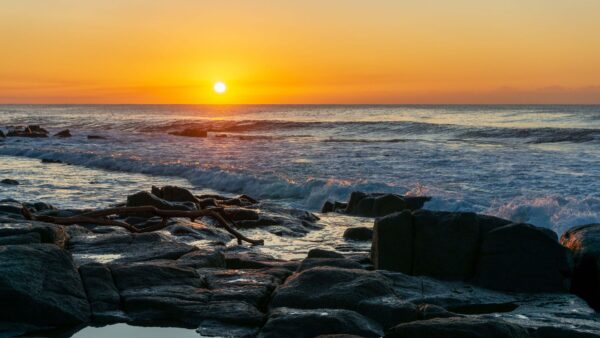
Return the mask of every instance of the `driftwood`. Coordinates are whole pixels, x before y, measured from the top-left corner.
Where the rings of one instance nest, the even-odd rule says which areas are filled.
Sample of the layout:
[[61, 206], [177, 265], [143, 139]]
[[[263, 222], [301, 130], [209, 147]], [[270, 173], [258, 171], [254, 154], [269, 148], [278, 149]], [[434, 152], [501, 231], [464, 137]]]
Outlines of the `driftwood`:
[[[198, 218], [206, 216], [210, 217], [216, 220], [220, 225], [237, 238], [239, 245], [244, 241], [254, 245], [263, 245], [265, 241], [251, 239], [245, 236], [233, 228], [234, 224], [223, 212], [223, 208], [215, 208], [189, 211], [181, 210], [165, 210], [159, 209], [153, 206], [140, 206], [138, 207], [120, 207], [104, 209], [83, 213], [82, 214], [68, 217], [61, 217], [42, 215], [34, 215], [25, 207], [22, 208], [22, 214], [26, 219], [62, 225], [87, 224], [118, 226], [126, 229], [133, 233], [151, 232], [165, 228], [170, 217], [177, 217], [188, 218], [193, 222]], [[155, 216], [162, 217], [162, 222], [154, 226], [146, 227], [140, 229], [125, 222], [106, 218], [107, 216], [116, 215], [127, 215], [130, 214], [151, 214]]]

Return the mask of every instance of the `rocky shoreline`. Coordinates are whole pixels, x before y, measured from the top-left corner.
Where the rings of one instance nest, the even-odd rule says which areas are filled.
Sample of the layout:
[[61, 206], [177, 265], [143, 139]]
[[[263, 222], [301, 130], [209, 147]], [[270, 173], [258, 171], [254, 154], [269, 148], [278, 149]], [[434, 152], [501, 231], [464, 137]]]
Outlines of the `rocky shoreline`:
[[[281, 260], [259, 253], [254, 246], [236, 243], [235, 237], [209, 215], [196, 219], [157, 217], [151, 214], [124, 214], [102, 219], [132, 225], [136, 231], [112, 224], [94, 224], [93, 220], [72, 224], [56, 224], [99, 210], [59, 210], [46, 203], [23, 203], [12, 200], [0, 200], [0, 336], [11, 336], [57, 328], [71, 333], [90, 325], [98, 326], [116, 323], [150, 326], [171, 326], [195, 329], [203, 336], [250, 337], [312, 337], [330, 335], [352, 335], [364, 337], [600, 337], [600, 316], [590, 306], [598, 307], [598, 280], [600, 224], [571, 229], [558, 240], [557, 235], [548, 230], [473, 213], [434, 212], [421, 209], [426, 198], [414, 199], [396, 195], [354, 193], [347, 203], [333, 203], [322, 211], [374, 217], [374, 229], [353, 229], [347, 237], [356, 240], [372, 240], [372, 255], [345, 253], [312, 249], [303, 260]], [[162, 210], [186, 211], [220, 209], [241, 233], [258, 227], [278, 236], [303, 236], [321, 227], [318, 215], [299, 210], [270, 209], [249, 196], [228, 197], [213, 195], [197, 195], [178, 187], [153, 188], [150, 192], [131, 194], [119, 208], [150, 206]], [[49, 222], [30, 220], [28, 214]]]

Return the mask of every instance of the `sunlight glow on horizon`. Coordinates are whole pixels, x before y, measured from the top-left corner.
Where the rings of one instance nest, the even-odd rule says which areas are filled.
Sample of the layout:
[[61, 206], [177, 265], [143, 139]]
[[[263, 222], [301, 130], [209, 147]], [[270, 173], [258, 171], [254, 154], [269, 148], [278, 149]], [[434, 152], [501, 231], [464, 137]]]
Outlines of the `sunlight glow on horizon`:
[[[600, 1], [582, 0], [567, 1], [510, 0], [494, 3], [473, 0], [410, 2], [379, 0], [368, 3], [356, 0], [306, 1], [293, 0], [282, 2], [276, 0], [219, 2], [176, 0], [166, 3], [150, 3], [139, 0], [124, 0], [119, 2], [62, 0], [58, 3], [35, 0], [6, 0], [0, 13], [0, 43], [6, 47], [0, 55], [0, 103], [204, 103], [208, 104], [277, 103], [600, 103], [600, 19]], [[214, 85], [219, 80], [228, 84], [227, 95], [215, 95]]]

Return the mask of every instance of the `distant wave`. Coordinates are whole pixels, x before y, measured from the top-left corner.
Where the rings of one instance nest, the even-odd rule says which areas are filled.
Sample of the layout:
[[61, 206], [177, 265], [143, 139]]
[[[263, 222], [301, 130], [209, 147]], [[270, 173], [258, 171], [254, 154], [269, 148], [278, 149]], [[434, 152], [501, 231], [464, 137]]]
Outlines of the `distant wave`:
[[479, 128], [467, 131], [460, 134], [459, 137], [466, 138], [492, 138], [505, 139], [509, 138], [522, 139], [529, 139], [525, 142], [535, 144], [546, 143], [567, 142], [578, 143], [591, 142], [600, 140], [600, 130], [596, 129], [555, 128]]

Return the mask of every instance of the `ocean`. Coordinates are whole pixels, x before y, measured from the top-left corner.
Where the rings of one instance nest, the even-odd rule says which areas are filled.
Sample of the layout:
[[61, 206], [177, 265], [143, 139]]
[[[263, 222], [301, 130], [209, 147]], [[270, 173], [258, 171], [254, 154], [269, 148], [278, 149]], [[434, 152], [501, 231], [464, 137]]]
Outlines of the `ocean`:
[[[187, 105], [2, 105], [0, 109], [0, 126], [38, 124], [53, 133], [69, 128], [74, 137], [29, 139], [8, 138], [0, 142], [0, 178], [13, 178], [26, 183], [15, 187], [0, 187], [0, 197], [29, 201], [43, 201], [64, 207], [100, 207], [123, 201], [126, 194], [156, 185], [173, 184], [190, 187], [195, 190], [232, 194], [246, 194], [271, 203], [317, 211], [327, 199], [345, 201], [352, 191], [387, 192], [434, 197], [425, 207], [432, 210], [472, 211], [551, 228], [560, 234], [572, 226], [600, 221], [600, 106], [557, 105], [449, 105], [350, 106], [336, 105], [243, 105], [221, 106]], [[210, 131], [207, 138], [180, 137], [168, 133], [190, 127], [199, 127]], [[54, 165], [40, 164], [42, 158], [58, 160], [68, 164]], [[100, 135], [106, 139], [88, 139], [86, 135]]]

